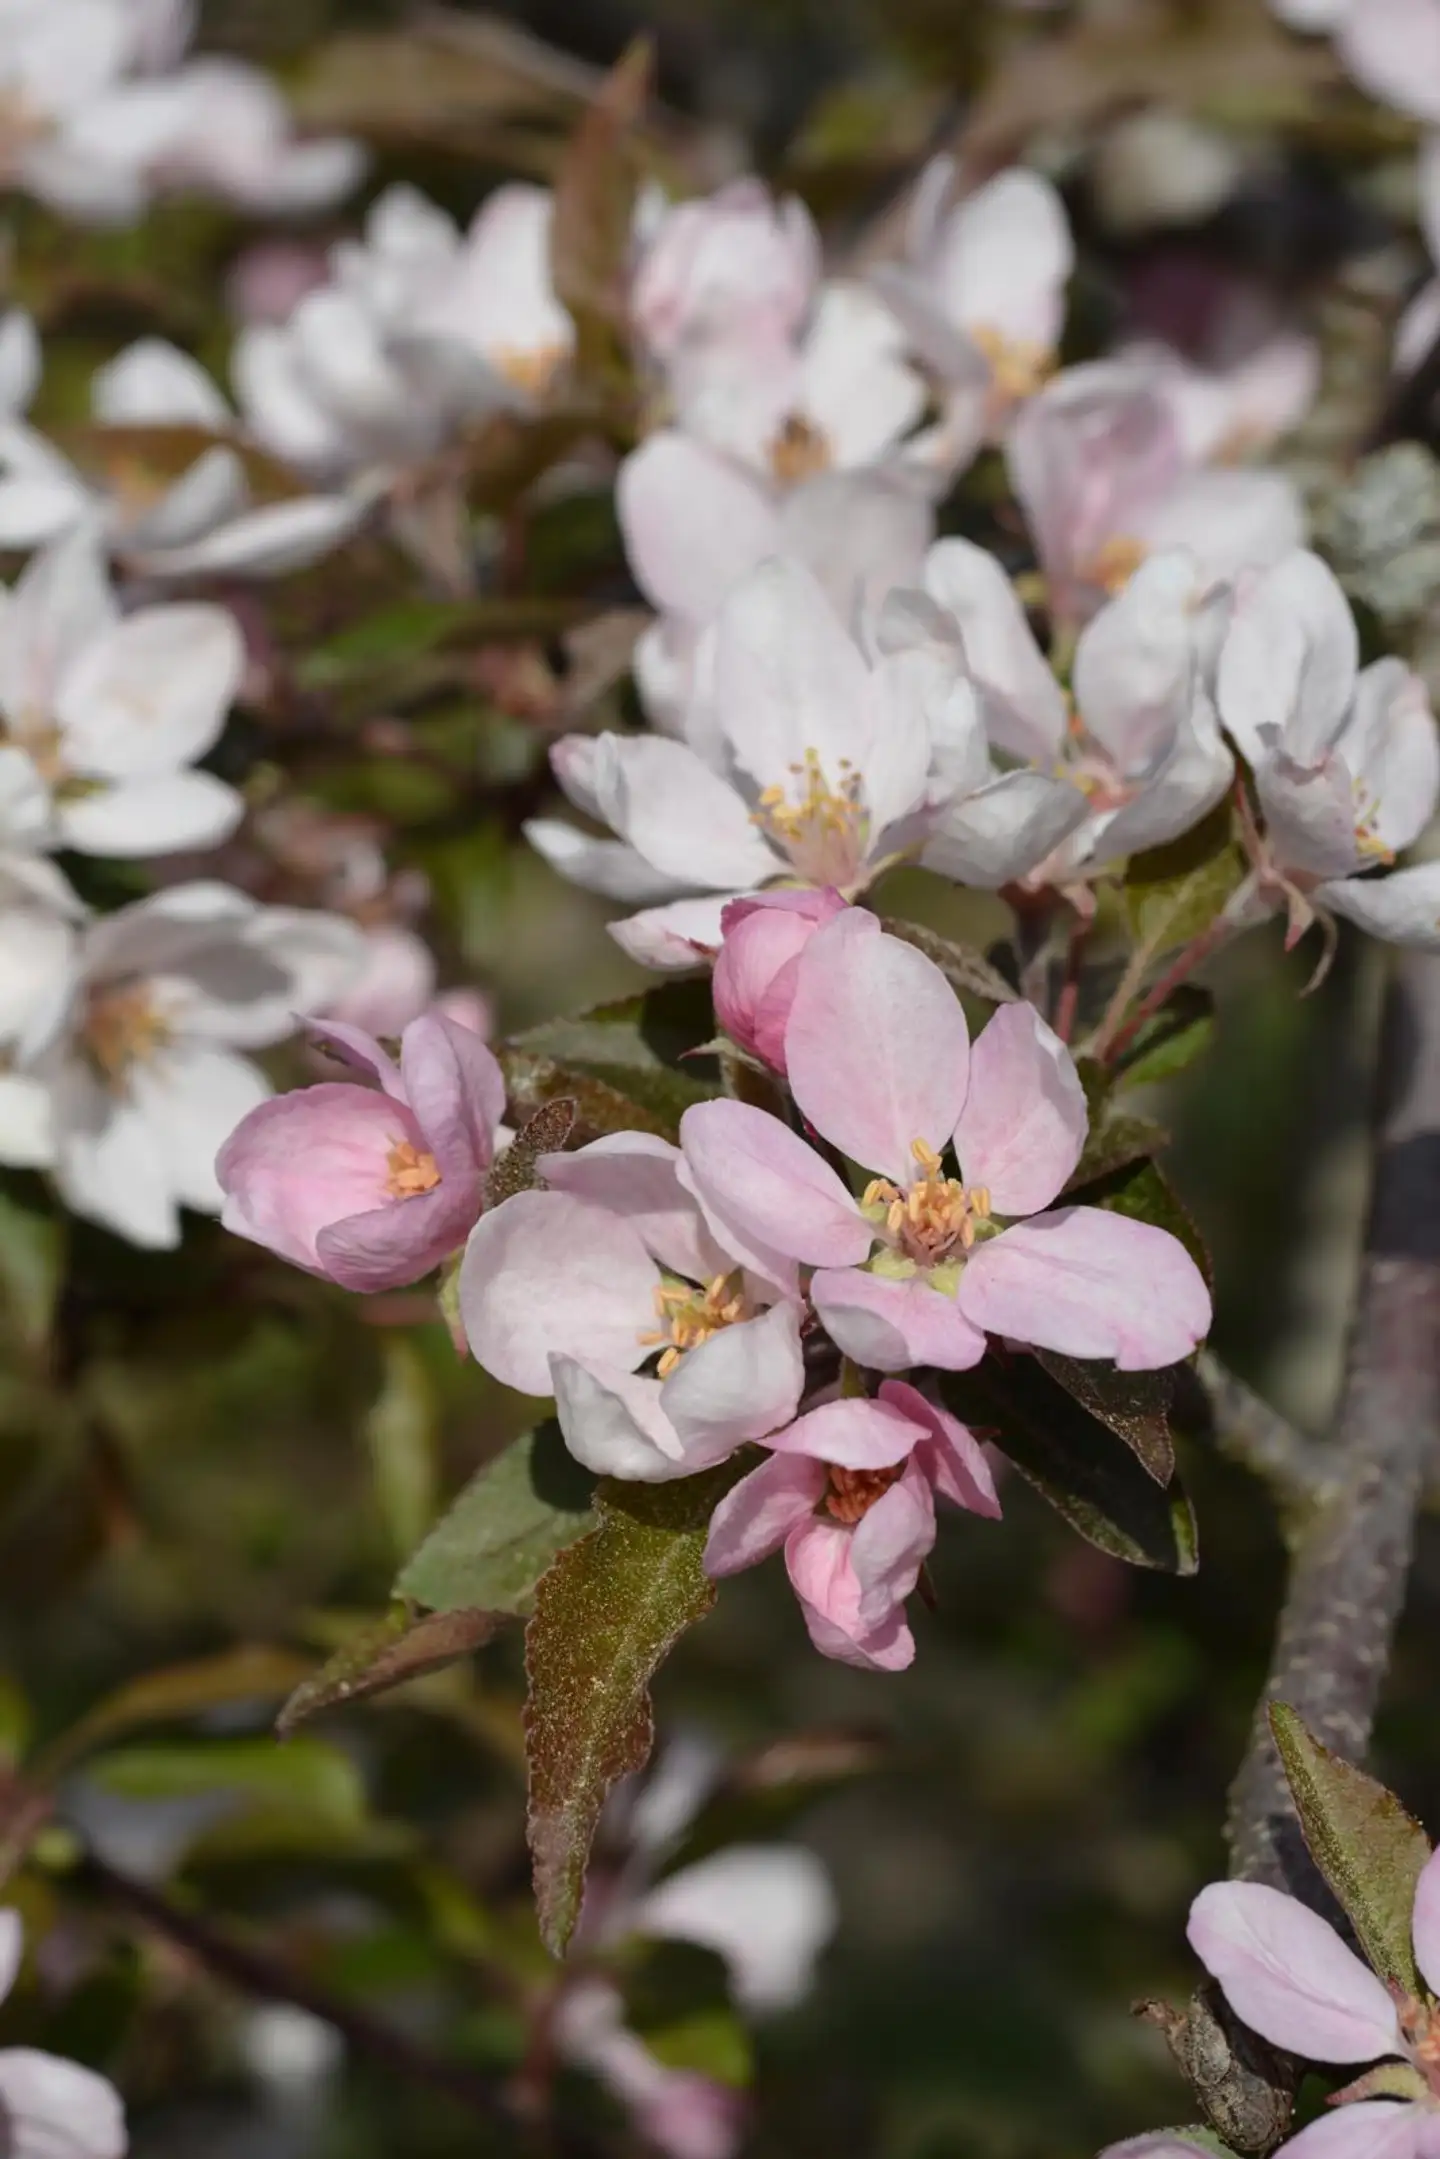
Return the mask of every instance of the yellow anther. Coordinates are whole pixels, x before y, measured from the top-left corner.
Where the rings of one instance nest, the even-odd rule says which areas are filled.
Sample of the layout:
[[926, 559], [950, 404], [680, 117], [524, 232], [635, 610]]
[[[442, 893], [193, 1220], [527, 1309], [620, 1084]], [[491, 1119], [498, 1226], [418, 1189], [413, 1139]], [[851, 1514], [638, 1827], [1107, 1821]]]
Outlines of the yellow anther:
[[1083, 568], [1085, 579], [1114, 595], [1122, 591], [1146, 558], [1148, 550], [1144, 542], [1132, 536], [1115, 535], [1105, 541], [1095, 555]]
[[114, 1088], [122, 1084], [132, 1066], [150, 1061], [170, 1041], [170, 1029], [147, 982], [120, 984], [91, 993], [80, 1030], [86, 1049], [100, 1076]]
[[864, 861], [868, 845], [870, 825], [862, 781], [847, 759], [838, 763], [838, 785], [829, 784], [817, 750], [810, 748], [791, 770], [798, 784], [793, 789], [771, 784], [760, 793], [752, 819], [807, 883], [843, 889], [854, 881]]
[[567, 355], [563, 345], [553, 344], [529, 349], [506, 346], [497, 347], [489, 356], [496, 370], [508, 383], [529, 395], [538, 398], [546, 392]]
[[1017, 402], [1035, 394], [1054, 371], [1055, 356], [1052, 348], [1032, 341], [1012, 339], [996, 327], [982, 324], [969, 330], [970, 339], [989, 362], [994, 392], [1000, 401]]
[[695, 1348], [722, 1329], [746, 1318], [746, 1302], [740, 1272], [736, 1270], [712, 1278], [703, 1288], [684, 1282], [664, 1282], [654, 1290], [654, 1306], [661, 1327], [638, 1337], [646, 1347], [664, 1345], [657, 1368], [660, 1377], [668, 1376], [688, 1350]]
[[802, 414], [793, 411], [783, 421], [769, 445], [768, 454], [772, 475], [783, 486], [793, 485], [829, 470], [833, 461], [833, 451], [827, 434]]
[[384, 1190], [393, 1198], [404, 1199], [428, 1193], [441, 1183], [441, 1175], [433, 1153], [418, 1149], [411, 1141], [401, 1140], [388, 1150], [387, 1158], [388, 1174]]

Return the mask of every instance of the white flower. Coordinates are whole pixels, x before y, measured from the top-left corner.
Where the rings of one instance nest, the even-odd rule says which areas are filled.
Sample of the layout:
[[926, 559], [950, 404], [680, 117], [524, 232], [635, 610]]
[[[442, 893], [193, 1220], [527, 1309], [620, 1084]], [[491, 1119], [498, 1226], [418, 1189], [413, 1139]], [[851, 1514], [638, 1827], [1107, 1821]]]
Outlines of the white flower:
[[286, 324], [249, 325], [238, 339], [232, 368], [242, 409], [254, 438], [301, 470], [334, 476], [385, 468], [430, 454], [459, 426], [503, 409], [528, 409], [543, 393], [573, 346], [573, 325], [553, 294], [548, 268], [549, 193], [530, 186], [510, 185], [489, 196], [463, 237], [448, 216], [412, 188], [396, 186], [380, 197], [368, 216], [364, 242], [344, 242], [331, 252], [331, 282], [305, 295]]
[[38, 554], [0, 608], [0, 804], [10, 845], [136, 858], [221, 842], [237, 825], [244, 805], [234, 790], [210, 774], [190, 769], [218, 740], [243, 671], [243, 644], [234, 618], [225, 608], [199, 603], [146, 607], [123, 619], [110, 592], [99, 548], [83, 531]]
[[[0, 2122], [6, 2154], [16, 2159], [122, 2159], [128, 2147], [123, 2109], [119, 2094], [106, 2079], [73, 2062], [30, 2048], [0, 2048]], [[0, 1910], [0, 2002], [10, 1994], [19, 1971], [23, 1945], [22, 1923], [16, 1911]]]
[[[363, 493], [300, 496], [254, 506], [237, 423], [210, 377], [198, 363], [161, 339], [145, 339], [127, 348], [95, 375], [90, 396], [96, 432], [94, 471], [83, 475], [52, 443], [17, 419], [0, 420], [0, 546], [26, 551], [85, 525], [95, 529], [127, 567], [152, 580], [219, 574], [273, 576], [308, 566], [355, 532], [368, 510]], [[175, 430], [178, 449], [194, 451], [178, 478], [153, 483], [131, 433], [133, 428]], [[5, 410], [6, 336], [15, 316], [0, 334], [0, 411]]]
[[[363, 942], [353, 926], [331, 915], [259, 906], [223, 884], [197, 883], [175, 887], [92, 922], [74, 939], [66, 998], [43, 1040], [31, 1046], [18, 1069], [45, 1089], [50, 1119], [48, 1163], [67, 1206], [143, 1248], [170, 1249], [180, 1242], [180, 1206], [218, 1215], [223, 1198], [214, 1171], [215, 1154], [244, 1116], [271, 1092], [267, 1080], [244, 1052], [279, 1042], [294, 1031], [299, 1012], [317, 1012], [343, 993], [363, 965]], [[31, 1128], [13, 1131], [0, 1093], [0, 1160], [13, 1159], [16, 1145], [34, 1144]], [[0, 976], [9, 963], [8, 947], [29, 929], [0, 912]]]
[[1440, 123], [1440, 0], [1271, 0], [1275, 13], [1293, 29], [1334, 34], [1341, 58], [1356, 81], [1374, 97], [1429, 124]]
[[1293, 937], [1319, 913], [1343, 915], [1388, 941], [1440, 950], [1440, 861], [1377, 876], [1420, 836], [1440, 803], [1440, 742], [1422, 681], [1393, 657], [1360, 670], [1356, 628], [1340, 585], [1318, 557], [1300, 550], [1241, 586], [1219, 665], [1219, 705], [1224, 724], [1251, 766], [1263, 815], [1269, 867], [1289, 906]]
[[762, 182], [746, 177], [727, 184], [708, 197], [671, 205], [662, 198], [642, 199], [637, 220], [638, 249], [630, 299], [631, 319], [640, 341], [663, 366], [673, 365], [688, 352], [722, 341], [770, 346], [795, 337], [810, 310], [822, 267], [820, 241], [810, 214], [795, 196], [776, 202]]
[[556, 772], [570, 796], [613, 830], [621, 841], [591, 841], [542, 822], [528, 829], [532, 840], [563, 873], [622, 897], [677, 899], [613, 927], [630, 954], [653, 966], [694, 965], [697, 946], [718, 945], [720, 914], [727, 899], [779, 879], [856, 893], [892, 858], [916, 845], [930, 813], [932, 738], [975, 726], [973, 699], [953, 652], [907, 651], [869, 663], [812, 573], [797, 561], [774, 557], [740, 580], [721, 609], [700, 662], [710, 692], [685, 741], [642, 735], [571, 738], [559, 747]]

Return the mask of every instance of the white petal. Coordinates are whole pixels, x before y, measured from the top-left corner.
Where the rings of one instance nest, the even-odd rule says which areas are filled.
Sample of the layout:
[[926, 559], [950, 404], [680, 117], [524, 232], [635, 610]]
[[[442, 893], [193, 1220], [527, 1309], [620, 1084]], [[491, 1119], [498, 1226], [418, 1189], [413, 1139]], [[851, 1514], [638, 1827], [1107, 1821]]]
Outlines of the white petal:
[[70, 1064], [59, 1077], [54, 1096], [57, 1137], [56, 1180], [63, 1199], [74, 1212], [105, 1227], [143, 1249], [172, 1250], [181, 1242], [178, 1208], [167, 1179], [161, 1136], [132, 1101], [110, 1093], [86, 1070]]
[[828, 1873], [814, 1854], [800, 1847], [732, 1845], [665, 1879], [640, 1899], [632, 1923], [639, 1934], [688, 1940], [713, 1949], [726, 1960], [739, 2004], [752, 2013], [782, 2010], [800, 2001], [810, 1989], [815, 1959], [838, 1925], [838, 1908]]
[[1335, 741], [1351, 705], [1358, 673], [1358, 637], [1349, 605], [1331, 570], [1315, 555], [1299, 550], [1241, 587], [1219, 663], [1218, 702], [1224, 723], [1252, 765], [1263, 755], [1267, 729], [1277, 731], [1289, 752], [1302, 762], [1314, 762]]
[[744, 896], [740, 891], [672, 902], [609, 924], [609, 933], [630, 957], [640, 965], [670, 971], [694, 970], [715, 955], [722, 941], [721, 917], [728, 900]]
[[18, 1074], [0, 1074], [0, 1161], [14, 1168], [48, 1168], [54, 1164], [56, 1149], [55, 1128], [51, 1092], [45, 1081]]
[[1312, 897], [1322, 907], [1353, 922], [1367, 932], [1395, 944], [1429, 950], [1440, 950], [1440, 863], [1425, 863], [1381, 877], [1352, 878], [1319, 886]]
[[67, 756], [79, 772], [113, 778], [150, 777], [165, 774], [204, 755], [216, 743], [244, 672], [244, 644], [234, 616], [225, 608], [195, 602], [142, 609], [89, 645], [65, 671], [58, 687], [54, 710], [64, 731]]
[[789, 792], [797, 766], [803, 769], [807, 752], [817, 753], [829, 784], [839, 785], [842, 760], [863, 771], [873, 736], [868, 673], [862, 656], [811, 572], [797, 561], [776, 557], [760, 565], [735, 588], [720, 613], [715, 632], [716, 689], [721, 725], [737, 760], [759, 788], [779, 784]]
[[135, 1067], [130, 1082], [132, 1099], [156, 1135], [169, 1187], [179, 1202], [200, 1211], [218, 1215], [224, 1199], [214, 1169], [216, 1155], [244, 1117], [270, 1096], [271, 1088], [257, 1067], [242, 1057], [183, 1041], [172, 1044], [152, 1061]]
[[361, 492], [344, 495], [306, 496], [269, 504], [233, 517], [216, 530], [186, 545], [150, 546], [132, 552], [136, 568], [160, 577], [256, 576], [265, 577], [287, 575], [315, 564], [354, 535], [371, 513], [372, 504]]
[[523, 827], [526, 838], [547, 863], [568, 881], [606, 897], [634, 904], [664, 900], [690, 889], [687, 882], [656, 869], [632, 846], [622, 841], [592, 837], [558, 819], [530, 819]]
[[668, 430], [653, 435], [620, 466], [615, 501], [632, 573], [650, 604], [700, 627], [712, 619], [736, 580], [779, 545], [776, 515], [759, 484], [712, 451]]
[[1030, 629], [1021, 602], [1002, 566], [981, 548], [963, 539], [939, 541], [925, 558], [924, 589], [958, 627], [967, 666], [980, 689], [985, 727], [995, 745], [1021, 757], [1048, 762], [1058, 755], [1065, 738], [1067, 716], [1064, 696]]
[[123, 2159], [127, 2144], [124, 2115], [119, 2095], [108, 2081], [78, 2064], [30, 2049], [0, 2050], [0, 2114], [7, 2131], [6, 2149], [10, 2159]]
[[39, 385], [42, 369], [41, 347], [33, 319], [23, 309], [11, 308], [0, 323], [0, 414], [8, 418], [24, 412], [29, 406]]
[[597, 781], [602, 797], [613, 800], [615, 824], [622, 837], [657, 871], [694, 889], [734, 890], [773, 876], [780, 864], [755, 826], [743, 798], [706, 766], [687, 745], [655, 736], [602, 736]]
[[103, 424], [136, 426], [185, 424], [223, 432], [232, 418], [225, 400], [209, 374], [196, 360], [161, 338], [145, 338], [129, 346], [98, 371], [92, 381], [91, 400], [94, 417]]
[[550, 1360], [550, 1374], [557, 1414], [569, 1451], [596, 1474], [643, 1482], [667, 1481], [690, 1473], [691, 1466], [680, 1452], [679, 1443], [660, 1406], [660, 1383], [617, 1370], [602, 1377], [571, 1358], [554, 1354]]

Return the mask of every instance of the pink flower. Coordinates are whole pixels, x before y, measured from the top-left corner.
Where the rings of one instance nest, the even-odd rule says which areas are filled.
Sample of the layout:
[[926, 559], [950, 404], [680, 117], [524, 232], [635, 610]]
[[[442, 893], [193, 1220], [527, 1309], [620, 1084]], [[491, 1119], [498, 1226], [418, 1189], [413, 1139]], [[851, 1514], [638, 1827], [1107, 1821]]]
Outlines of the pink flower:
[[818, 1407], [770, 1440], [771, 1458], [728, 1493], [713, 1517], [705, 1558], [706, 1572], [719, 1579], [757, 1563], [783, 1547], [788, 1572], [815, 1646], [826, 1656], [871, 1669], [900, 1670], [912, 1663], [915, 1645], [903, 1609], [936, 1536], [935, 1498], [996, 1519], [1001, 1510], [983, 1450], [969, 1429], [905, 1382], [884, 1381], [875, 1400], [845, 1398]]
[[[1151, 1225], [1088, 1206], [1049, 1209], [1080, 1161], [1088, 1121], [1083, 1091], [1070, 1054], [1030, 1006], [1002, 1006], [971, 1048], [963, 1010], [940, 969], [861, 910], [851, 908], [816, 933], [802, 956], [784, 1045], [789, 1084], [802, 1114], [823, 1140], [876, 1174], [859, 1201], [819, 1153], [781, 1120], [740, 1101], [713, 1101], [688, 1109], [680, 1127], [687, 1175], [711, 1225], [737, 1251], [781, 1252], [816, 1269], [808, 1294], [841, 1351], [865, 1365], [892, 1372], [920, 1364], [964, 1370], [984, 1357], [986, 1333], [1132, 1369], [1157, 1368], [1188, 1355], [1210, 1325], [1210, 1297], [1198, 1269], [1178, 1241]], [[947, 1175], [942, 1156], [953, 1143], [960, 1176]]]
[[1395, 1994], [1354, 1954], [1327, 1922], [1294, 1898], [1258, 1883], [1212, 1883], [1192, 1905], [1188, 1930], [1191, 1945], [1238, 2015], [1267, 2041], [1309, 2060], [1357, 2065], [1397, 2057], [1410, 2066], [1414, 2094], [1408, 2098], [1336, 2094], [1337, 2113], [1326, 2115], [1285, 2143], [1275, 2159], [1435, 2159], [1440, 2152], [1440, 2006], [1432, 1996], [1440, 1990], [1440, 1854], [1427, 1863], [1417, 1884], [1412, 1919], [1415, 1958], [1430, 1993], [1421, 2001]]
[[350, 1026], [332, 1025], [315, 1030], [347, 1062], [379, 1082], [378, 1086], [327, 1082], [267, 1101], [245, 1118], [221, 1150], [215, 1167], [226, 1196], [222, 1219], [227, 1227], [307, 1270], [355, 1291], [381, 1291], [417, 1282], [459, 1247], [480, 1215], [497, 1125], [504, 1112], [505, 1086], [497, 1061], [476, 1034], [437, 1013], [416, 1018], [403, 1032], [399, 1069], [375, 1040]]
[[730, 902], [721, 916], [723, 943], [715, 964], [712, 987], [716, 1016], [733, 1041], [778, 1071], [784, 1073], [784, 1035], [798, 979], [799, 957], [816, 931], [847, 905], [837, 892], [826, 890], [780, 890]]
[[[743, 1248], [712, 1232], [682, 1180], [680, 1151], [654, 1135], [620, 1132], [572, 1153], [543, 1157], [539, 1167], [552, 1189], [519, 1193], [479, 1221], [470, 1237], [460, 1276], [460, 1305], [468, 1339], [478, 1361], [504, 1384], [533, 1395], [552, 1395], [570, 1452], [598, 1473], [642, 1481], [663, 1481], [714, 1465], [747, 1441], [762, 1439], [793, 1416], [804, 1387], [795, 1264], [748, 1241]], [[659, 1352], [656, 1376], [639, 1371]]]
[[605, 1979], [589, 1977], [563, 1996], [556, 2022], [556, 2039], [562, 2054], [596, 2074], [629, 2111], [642, 2137], [668, 2159], [730, 2159], [742, 2140], [747, 2109], [743, 2094], [699, 2072], [666, 2066], [624, 2022], [624, 2002], [618, 1990]]
[[807, 315], [820, 272], [820, 244], [811, 217], [797, 197], [777, 203], [759, 180], [741, 178], [706, 198], [665, 208], [655, 222], [634, 274], [630, 316], [641, 338], [661, 361], [672, 362], [686, 347], [720, 338], [752, 337], [762, 344], [794, 335]]

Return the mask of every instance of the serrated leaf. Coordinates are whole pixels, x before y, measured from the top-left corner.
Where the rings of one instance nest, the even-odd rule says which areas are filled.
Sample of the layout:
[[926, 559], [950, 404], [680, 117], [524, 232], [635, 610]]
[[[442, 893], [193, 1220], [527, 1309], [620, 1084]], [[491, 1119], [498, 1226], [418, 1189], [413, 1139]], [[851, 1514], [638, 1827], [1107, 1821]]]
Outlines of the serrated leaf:
[[593, 1477], [571, 1457], [553, 1419], [517, 1440], [471, 1480], [402, 1571], [395, 1585], [395, 1595], [438, 1612], [474, 1610], [521, 1616], [529, 1610], [534, 1588], [560, 1552], [594, 1529]]
[[1036, 1351], [1037, 1360], [1079, 1405], [1123, 1440], [1157, 1484], [1168, 1485], [1175, 1469], [1175, 1451], [1169, 1416], [1174, 1394], [1174, 1371], [1169, 1369], [1122, 1373], [1107, 1361], [1077, 1360], [1046, 1350]]
[[513, 1108], [525, 1115], [568, 1095], [575, 1103], [578, 1137], [584, 1141], [608, 1132], [638, 1128], [674, 1140], [684, 1110], [718, 1092], [718, 1073], [695, 1053], [713, 1036], [714, 1018], [705, 981], [663, 983], [652, 990], [528, 1029], [497, 1048]]
[[923, 926], [901, 919], [881, 916], [881, 925], [888, 933], [917, 949], [938, 966], [958, 993], [971, 995], [994, 1004], [1017, 1001], [1018, 993], [1000, 972], [976, 948], [945, 937]]
[[1215, 1030], [1214, 1000], [1212, 993], [1199, 984], [1186, 983], [1179, 986], [1159, 1011], [1146, 1021], [1116, 1065], [1116, 1072], [1129, 1085], [1151, 1085], [1171, 1078], [1188, 1068], [1212, 1043]]
[[1239, 2155], [1210, 2129], [1196, 2125], [1163, 2129], [1144, 2134], [1107, 2148], [1106, 2159], [1190, 2159], [1190, 2155], [1204, 2155], [1204, 2159], [1239, 2159]]
[[343, 1647], [289, 1695], [276, 1721], [276, 1732], [284, 1741], [304, 1722], [325, 1709], [362, 1700], [442, 1668], [473, 1653], [491, 1639], [507, 1615], [473, 1610], [428, 1613], [417, 1619], [402, 1607]]
[[485, 1205], [487, 1212], [508, 1199], [541, 1183], [536, 1164], [542, 1155], [562, 1151], [574, 1128], [577, 1108], [571, 1098], [559, 1097], [537, 1110], [491, 1167], [485, 1186]]
[[1416, 1885], [1432, 1849], [1424, 1831], [1386, 1786], [1321, 1745], [1290, 1705], [1276, 1701], [1269, 1709], [1270, 1725], [1307, 1843], [1317, 1866], [1347, 1916], [1367, 1960], [1380, 1977], [1418, 1995], [1422, 1990], [1412, 1943], [1412, 1914]]
[[1246, 859], [1234, 835], [1232, 810], [1226, 802], [1176, 842], [1132, 856], [1127, 866], [1121, 894], [1136, 954], [1148, 964], [1189, 943], [1210, 928], [1246, 875]]
[[563, 1955], [579, 1916], [590, 1848], [605, 1796], [619, 1778], [644, 1766], [654, 1741], [649, 1681], [680, 1635], [710, 1610], [716, 1593], [701, 1564], [713, 1509], [739, 1473], [734, 1463], [697, 1477], [651, 1486], [606, 1480], [596, 1491], [599, 1527], [561, 1555], [539, 1585], [526, 1642], [529, 1689], [526, 1712], [529, 1801], [528, 1825], [541, 1934], [553, 1954]]
[[1147, 1472], [1129, 1446], [1071, 1395], [1033, 1357], [992, 1354], [974, 1371], [944, 1376], [942, 1387], [949, 1406], [968, 1423], [992, 1430], [1000, 1447], [1037, 1491], [1090, 1543], [1127, 1563], [1182, 1575], [1193, 1574], [1199, 1561], [1194, 1516], [1177, 1477], [1163, 1487]]
[[262, 1738], [213, 1737], [202, 1740], [134, 1746], [95, 1758], [87, 1774], [104, 1789], [126, 1799], [155, 1800], [226, 1795], [238, 1802], [313, 1817], [344, 1831], [362, 1822], [366, 1811], [365, 1790], [358, 1768], [346, 1754], [324, 1741], [305, 1734], [283, 1746], [268, 1735]]

